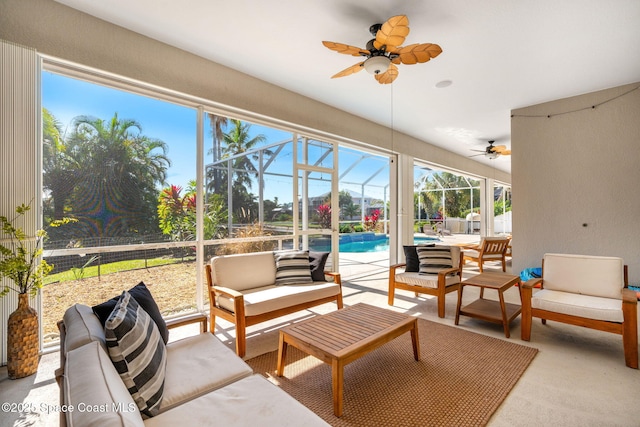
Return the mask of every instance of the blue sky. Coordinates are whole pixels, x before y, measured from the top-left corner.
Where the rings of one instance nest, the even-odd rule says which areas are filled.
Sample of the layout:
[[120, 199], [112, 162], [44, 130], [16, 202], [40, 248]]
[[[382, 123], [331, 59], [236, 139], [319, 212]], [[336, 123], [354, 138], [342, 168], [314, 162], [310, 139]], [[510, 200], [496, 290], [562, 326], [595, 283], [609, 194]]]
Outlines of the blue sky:
[[63, 131], [70, 133], [73, 118], [79, 115], [89, 115], [105, 120], [112, 118], [116, 112], [120, 119], [133, 119], [141, 123], [142, 133], [146, 136], [163, 140], [169, 145], [168, 155], [172, 162], [169, 172], [168, 182], [184, 186], [191, 179], [195, 179], [196, 110], [108, 88], [95, 84], [69, 78], [45, 71], [42, 76], [42, 105], [49, 110], [62, 126]]
[[[71, 78], [44, 71], [42, 75], [42, 106], [49, 110], [62, 126], [63, 131], [71, 132], [72, 119], [79, 115], [88, 115], [109, 121], [117, 112], [119, 119], [132, 119], [141, 124], [142, 134], [148, 137], [160, 139], [168, 145], [168, 155], [172, 163], [168, 171], [168, 183], [186, 187], [188, 181], [196, 178], [196, 124], [197, 110], [181, 106]], [[291, 202], [291, 180], [283, 177], [266, 177], [265, 198], [270, 200], [277, 196], [281, 203]], [[377, 171], [385, 160], [377, 156], [371, 160], [361, 161], [349, 174], [347, 180], [358, 182], [369, 178], [372, 171]], [[291, 133], [258, 125], [251, 124], [251, 136], [261, 134], [267, 137], [267, 144], [283, 141], [291, 138]], [[291, 171], [290, 154], [283, 153], [270, 170], [277, 171], [287, 169]], [[355, 150], [341, 150], [341, 170], [349, 165], [349, 157], [357, 159], [359, 155]], [[365, 194], [377, 198], [383, 198], [383, 190], [377, 187], [369, 187]], [[372, 183], [382, 185], [388, 182], [388, 171], [376, 176]], [[210, 128], [207, 123], [205, 130], [205, 154], [211, 146]], [[346, 185], [350, 190], [361, 191], [358, 186]], [[323, 191], [321, 182], [318, 191]], [[253, 192], [257, 194], [257, 188], [253, 188]]]

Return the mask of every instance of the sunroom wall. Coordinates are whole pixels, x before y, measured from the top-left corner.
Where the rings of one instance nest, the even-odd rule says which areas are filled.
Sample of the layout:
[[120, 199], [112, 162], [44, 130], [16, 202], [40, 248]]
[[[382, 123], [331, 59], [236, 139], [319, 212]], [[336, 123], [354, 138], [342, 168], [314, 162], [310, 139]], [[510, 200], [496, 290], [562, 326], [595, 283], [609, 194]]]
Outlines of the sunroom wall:
[[[342, 141], [364, 143], [387, 152], [392, 150], [403, 153], [405, 158], [413, 157], [479, 176], [494, 176], [506, 182], [510, 181], [510, 175], [408, 136], [396, 132], [391, 139], [391, 131], [385, 127], [249, 76], [77, 11], [51, 0], [3, 0], [0, 4], [0, 39], [36, 50], [40, 54], [98, 70], [98, 75], [104, 71], [198, 98], [220, 105], [220, 112], [255, 121], [263, 117], [265, 123], [282, 126], [321, 138], [325, 137]], [[26, 178], [17, 174], [12, 177], [18, 182]], [[0, 319], [6, 318], [6, 313], [2, 310]]]

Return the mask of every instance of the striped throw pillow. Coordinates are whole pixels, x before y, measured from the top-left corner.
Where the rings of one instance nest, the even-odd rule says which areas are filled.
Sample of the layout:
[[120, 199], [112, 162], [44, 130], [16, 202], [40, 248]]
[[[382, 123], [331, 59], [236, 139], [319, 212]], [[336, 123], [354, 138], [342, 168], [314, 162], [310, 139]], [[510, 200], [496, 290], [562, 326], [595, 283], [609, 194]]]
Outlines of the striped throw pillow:
[[313, 283], [311, 272], [309, 257], [309, 250], [303, 251], [282, 251], [274, 252], [274, 257], [276, 265], [276, 285], [298, 284], [309, 283]]
[[449, 247], [436, 246], [434, 247], [417, 247], [416, 249], [418, 256], [420, 265], [419, 266], [419, 274], [438, 274], [438, 272], [444, 269], [453, 267], [451, 255], [451, 251]]
[[124, 291], [105, 325], [106, 342], [110, 358], [124, 383], [143, 415], [147, 417], [151, 417], [158, 414], [163, 396], [166, 364], [166, 351], [164, 342], [155, 323], [128, 292]]

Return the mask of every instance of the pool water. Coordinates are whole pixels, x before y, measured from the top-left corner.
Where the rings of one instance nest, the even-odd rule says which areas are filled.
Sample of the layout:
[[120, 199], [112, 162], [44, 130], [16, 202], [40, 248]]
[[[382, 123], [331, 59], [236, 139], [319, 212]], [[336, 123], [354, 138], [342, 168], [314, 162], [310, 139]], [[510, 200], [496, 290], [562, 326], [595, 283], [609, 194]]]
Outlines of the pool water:
[[[379, 236], [381, 237], [371, 240], [341, 242], [339, 245], [339, 251], [347, 253], [378, 252], [389, 250], [389, 238], [385, 236]], [[414, 237], [414, 244], [425, 243], [435, 243], [440, 242], [440, 239], [436, 237]], [[315, 246], [310, 249], [321, 251], [329, 251], [331, 247], [325, 246]]]

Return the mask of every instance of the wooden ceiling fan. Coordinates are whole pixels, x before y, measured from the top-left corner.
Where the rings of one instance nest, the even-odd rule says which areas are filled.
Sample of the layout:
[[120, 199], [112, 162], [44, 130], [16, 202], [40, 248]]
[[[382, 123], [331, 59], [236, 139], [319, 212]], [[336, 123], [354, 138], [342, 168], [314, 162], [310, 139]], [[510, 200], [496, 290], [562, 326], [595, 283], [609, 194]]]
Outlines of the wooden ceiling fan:
[[368, 31], [375, 37], [369, 41], [364, 49], [336, 42], [322, 41], [323, 45], [336, 52], [353, 56], [362, 56], [366, 59], [336, 74], [331, 78], [343, 77], [356, 73], [364, 69], [371, 73], [380, 84], [390, 84], [397, 78], [398, 74], [397, 64], [404, 64], [409, 65], [426, 62], [438, 56], [442, 51], [439, 45], [430, 43], [416, 44], [401, 46], [410, 30], [407, 16], [399, 15], [390, 18], [383, 24], [373, 24]]
[[493, 140], [488, 141], [488, 145], [485, 150], [471, 150], [482, 154], [477, 154], [469, 157], [472, 157], [484, 155], [490, 159], [494, 159], [502, 155], [510, 155], [512, 150], [507, 149], [506, 145], [500, 145], [494, 146], [495, 141]]

